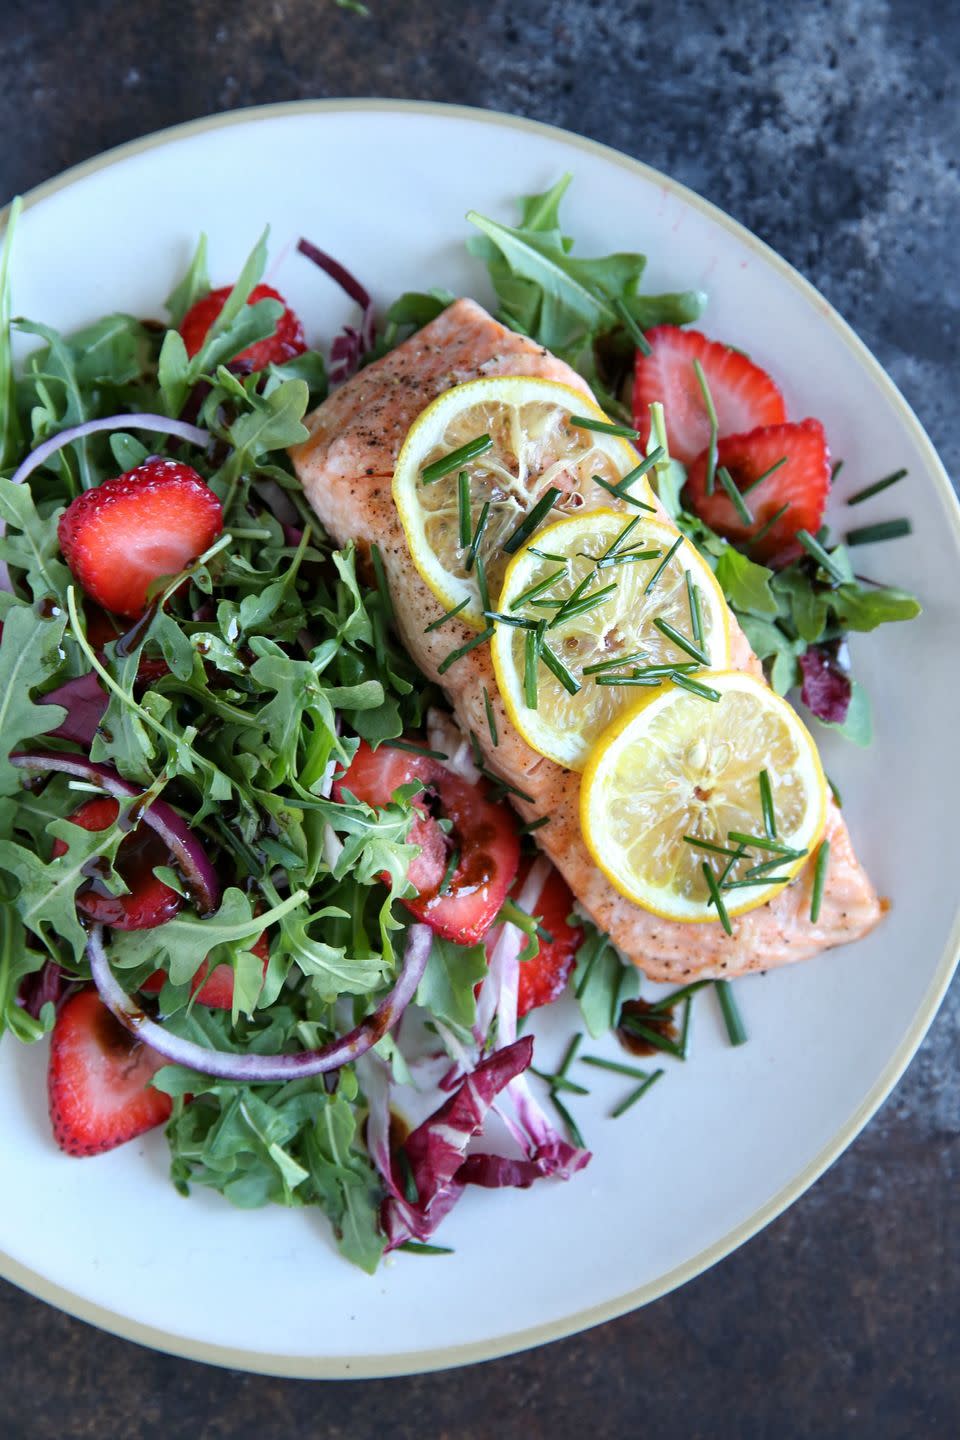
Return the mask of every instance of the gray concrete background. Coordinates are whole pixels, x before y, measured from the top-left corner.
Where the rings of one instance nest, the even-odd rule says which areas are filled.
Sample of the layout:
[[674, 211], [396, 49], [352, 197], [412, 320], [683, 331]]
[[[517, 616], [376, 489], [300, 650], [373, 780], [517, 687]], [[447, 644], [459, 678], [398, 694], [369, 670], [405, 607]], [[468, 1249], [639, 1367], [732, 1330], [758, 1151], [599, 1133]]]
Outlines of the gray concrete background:
[[[912, 403], [953, 474], [960, 472], [960, 425], [957, 420], [957, 237], [960, 232], [960, 7], [952, 0], [754, 0], [663, 5], [560, 0], [373, 0], [366, 21], [323, 0], [234, 0], [234, 4], [8, 0], [0, 8], [0, 190], [4, 199], [111, 145], [194, 116], [250, 104], [312, 96], [373, 95], [449, 100], [509, 111], [564, 125], [634, 154], [688, 184], [748, 225], [813, 280], [867, 341]], [[156, 1355], [94, 1331], [0, 1284], [0, 1436], [139, 1440], [259, 1436], [521, 1437], [755, 1437], [954, 1437], [960, 1430], [960, 1194], [959, 1005], [955, 989], [903, 1083], [862, 1137], [805, 1199], [723, 1265], [648, 1309], [544, 1350], [445, 1375], [318, 1387], [222, 1372]], [[124, 1244], [156, 1244], [131, 1215]]]

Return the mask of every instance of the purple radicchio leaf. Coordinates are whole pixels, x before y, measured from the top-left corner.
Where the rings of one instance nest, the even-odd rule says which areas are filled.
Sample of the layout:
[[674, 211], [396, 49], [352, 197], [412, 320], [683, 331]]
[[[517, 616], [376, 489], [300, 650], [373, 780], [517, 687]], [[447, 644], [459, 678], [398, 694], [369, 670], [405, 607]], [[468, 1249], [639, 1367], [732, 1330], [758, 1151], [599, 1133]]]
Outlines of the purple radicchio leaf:
[[39, 698], [39, 703], [64, 706], [68, 714], [60, 725], [48, 733], [52, 736], [77, 743], [87, 747], [91, 745], [98, 726], [107, 708], [108, 698], [95, 672], [91, 671], [86, 675], [70, 680]]
[[362, 321], [359, 329], [348, 325], [336, 336], [331, 345], [331, 363], [330, 378], [332, 383], [341, 384], [357, 372], [364, 354], [373, 347], [376, 336], [375, 318], [372, 300], [366, 288], [339, 262], [304, 238], [300, 238], [297, 247], [298, 251], [324, 271], [362, 309]]
[[76, 978], [68, 975], [55, 961], [47, 960], [39, 970], [25, 976], [20, 985], [16, 1001], [33, 1019], [38, 1020], [43, 1006], [50, 1002], [58, 1009], [65, 999], [77, 986]]
[[489, 1109], [502, 1089], [530, 1065], [533, 1051], [533, 1038], [527, 1035], [483, 1059], [436, 1112], [411, 1133], [402, 1148], [417, 1194], [416, 1202], [407, 1199], [398, 1189], [394, 1176], [383, 1210], [383, 1226], [391, 1249], [410, 1239], [427, 1240], [464, 1190], [457, 1177], [469, 1141], [481, 1132]]
[[840, 664], [834, 649], [830, 646], [813, 645], [798, 659], [803, 678], [801, 698], [812, 714], [826, 723], [841, 724], [846, 720], [852, 693], [851, 681], [847, 672]]

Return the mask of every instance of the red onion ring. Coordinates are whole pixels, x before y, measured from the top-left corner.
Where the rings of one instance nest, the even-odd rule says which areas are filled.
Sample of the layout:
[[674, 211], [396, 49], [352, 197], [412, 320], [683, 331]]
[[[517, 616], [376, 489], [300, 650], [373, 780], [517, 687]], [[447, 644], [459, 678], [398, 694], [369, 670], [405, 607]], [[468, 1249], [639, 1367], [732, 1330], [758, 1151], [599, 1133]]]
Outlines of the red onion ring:
[[99, 418], [65, 429], [50, 437], [34, 449], [21, 464], [12, 476], [12, 483], [22, 483], [52, 455], [74, 441], [96, 432], [122, 430], [143, 430], [171, 435], [198, 446], [206, 446], [210, 437], [207, 431], [186, 422], [155, 414], [145, 412]]
[[211, 1050], [168, 1033], [162, 1025], [146, 1017], [135, 1000], [124, 991], [111, 971], [100, 925], [92, 926], [87, 951], [93, 980], [106, 1007], [135, 1037], [169, 1061], [216, 1078], [252, 1083], [282, 1082], [335, 1070], [366, 1053], [396, 1024], [415, 994], [430, 954], [432, 933], [428, 927], [416, 924], [410, 928], [402, 967], [395, 985], [378, 1007], [349, 1033], [317, 1049], [280, 1055], [238, 1054]]
[[[157, 833], [174, 856], [189, 888], [196, 907], [202, 914], [214, 911], [220, 903], [221, 889], [218, 877], [202, 846], [184, 819], [167, 802], [157, 799], [146, 806], [140, 818]], [[10, 755], [10, 762], [23, 769], [37, 773], [64, 773], [96, 783], [108, 794], [120, 801], [142, 795], [142, 790], [124, 779], [110, 766], [94, 762], [78, 755], [41, 752], [15, 752]]]

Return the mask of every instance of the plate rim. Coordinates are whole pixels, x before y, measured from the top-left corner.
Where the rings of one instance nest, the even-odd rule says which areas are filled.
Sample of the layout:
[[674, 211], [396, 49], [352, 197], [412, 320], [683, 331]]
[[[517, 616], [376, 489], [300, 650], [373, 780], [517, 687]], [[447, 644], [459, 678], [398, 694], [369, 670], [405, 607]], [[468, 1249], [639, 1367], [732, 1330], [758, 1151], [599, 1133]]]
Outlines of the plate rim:
[[[754, 1236], [804, 1194], [851, 1144], [887, 1099], [920, 1046], [938, 1010], [960, 959], [960, 900], [952, 929], [927, 989], [901, 1041], [874, 1085], [833, 1137], [776, 1195], [717, 1241], [650, 1283], [556, 1320], [479, 1341], [416, 1352], [347, 1356], [284, 1355], [204, 1342], [146, 1324], [78, 1296], [0, 1250], [0, 1277], [60, 1310], [119, 1337], [184, 1359], [286, 1378], [317, 1379], [376, 1379], [430, 1372], [503, 1357], [587, 1330], [648, 1304], [702, 1274]], [[335, 97], [269, 103], [215, 113], [177, 124], [114, 146], [41, 182], [22, 196], [25, 210], [94, 173], [168, 143], [232, 125], [297, 115], [341, 113], [403, 113], [455, 118], [501, 126], [564, 141], [662, 187], [732, 234], [818, 308], [858, 363], [883, 392], [923, 454], [960, 549], [960, 503], [937, 451], [914, 411], [873, 353], [823, 294], [775, 250], [721, 208], [659, 170], [611, 146], [553, 124], [494, 110], [443, 102], [365, 97]], [[0, 211], [0, 227], [6, 227], [10, 203]]]

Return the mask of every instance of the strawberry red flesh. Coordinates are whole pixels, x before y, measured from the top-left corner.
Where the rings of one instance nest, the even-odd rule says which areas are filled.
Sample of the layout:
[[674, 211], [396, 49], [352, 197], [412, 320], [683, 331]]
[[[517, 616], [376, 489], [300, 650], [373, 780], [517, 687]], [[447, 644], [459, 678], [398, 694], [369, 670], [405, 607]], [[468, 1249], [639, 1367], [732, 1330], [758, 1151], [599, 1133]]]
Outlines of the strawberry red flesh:
[[[246, 304], [251, 305], [265, 299], [277, 300], [285, 307], [273, 334], [239, 352], [230, 362], [230, 368], [247, 373], [261, 370], [271, 363], [280, 364], [306, 351], [303, 328], [299, 319], [280, 294], [274, 288], [260, 283], [252, 291]], [[210, 329], [220, 314], [231, 292], [231, 286], [216, 289], [194, 304], [181, 322], [180, 330], [188, 355], [192, 356], [200, 350]]]
[[146, 609], [149, 587], [162, 577], [175, 575], [209, 546], [222, 531], [222, 508], [216, 495], [193, 468], [171, 460], [150, 459], [135, 469], [82, 493], [69, 505], [58, 525], [58, 539], [68, 566], [88, 596], [110, 613], [137, 618]]
[[640, 433], [640, 446], [647, 447], [651, 431], [650, 403], [662, 401], [670, 455], [687, 465], [707, 447], [710, 439], [710, 422], [693, 361], [700, 361], [717, 415], [719, 436], [739, 433], [785, 421], [786, 413], [782, 393], [767, 373], [741, 353], [698, 332], [664, 324], [646, 332], [651, 354], [636, 353], [633, 393], [634, 425]]
[[[343, 799], [347, 791], [366, 803], [380, 807], [387, 805], [396, 789], [417, 779], [423, 782], [426, 790], [412, 802], [418, 812], [407, 841], [421, 846], [421, 853], [411, 864], [408, 876], [419, 892], [417, 897], [403, 900], [405, 907], [444, 938], [463, 944], [474, 944], [484, 937], [508, 892], [519, 862], [519, 843], [514, 817], [505, 805], [489, 800], [480, 785], [473, 786], [432, 758], [382, 746], [375, 751], [362, 741], [350, 767], [334, 786], [334, 798]], [[445, 834], [438, 821], [442, 818], [451, 822], [450, 834]], [[447, 873], [454, 855], [458, 857], [451, 873]]]
[[715, 531], [740, 545], [750, 540], [785, 504], [789, 507], [756, 544], [749, 546], [750, 557], [759, 561], [783, 561], [791, 556], [790, 546], [801, 528], [815, 535], [822, 522], [831, 479], [830, 457], [822, 425], [813, 418], [796, 423], [762, 427], [746, 434], [726, 436], [718, 444], [717, 465], [725, 467], [741, 493], [783, 459], [784, 463], [744, 497], [754, 522], [746, 523], [718, 481], [712, 495], [706, 492], [707, 452], [700, 454], [689, 469], [685, 494], [688, 506]]
[[[77, 908], [87, 919], [121, 930], [154, 928], [172, 918], [182, 906], [182, 898], [153, 873], [155, 867], [171, 864], [171, 856], [165, 845], [151, 828], [141, 822], [121, 841], [113, 867], [128, 887], [129, 893], [115, 896], [95, 879], [78, 890], [76, 897]], [[104, 831], [115, 822], [119, 811], [118, 801], [109, 797], [99, 797], [88, 801], [69, 817], [71, 822], [89, 831]], [[53, 858], [67, 853], [68, 845], [58, 838], [53, 847]]]
[[[191, 994], [196, 996], [196, 1001], [211, 1008], [232, 1010], [234, 989], [234, 972], [232, 966], [226, 963], [219, 963], [210, 973], [209, 960], [204, 960], [191, 982]], [[165, 971], [157, 970], [144, 981], [140, 988], [146, 994], [159, 994], [167, 978]], [[269, 940], [265, 931], [249, 949], [262, 961], [264, 976], [269, 962]]]
[[49, 1111], [55, 1139], [62, 1150], [73, 1156], [93, 1156], [106, 1152], [166, 1122], [172, 1110], [171, 1098], [147, 1084], [165, 1061], [136, 1040], [111, 1015], [94, 991], [86, 990], [70, 998], [59, 1012], [52, 1035], [48, 1074]]

